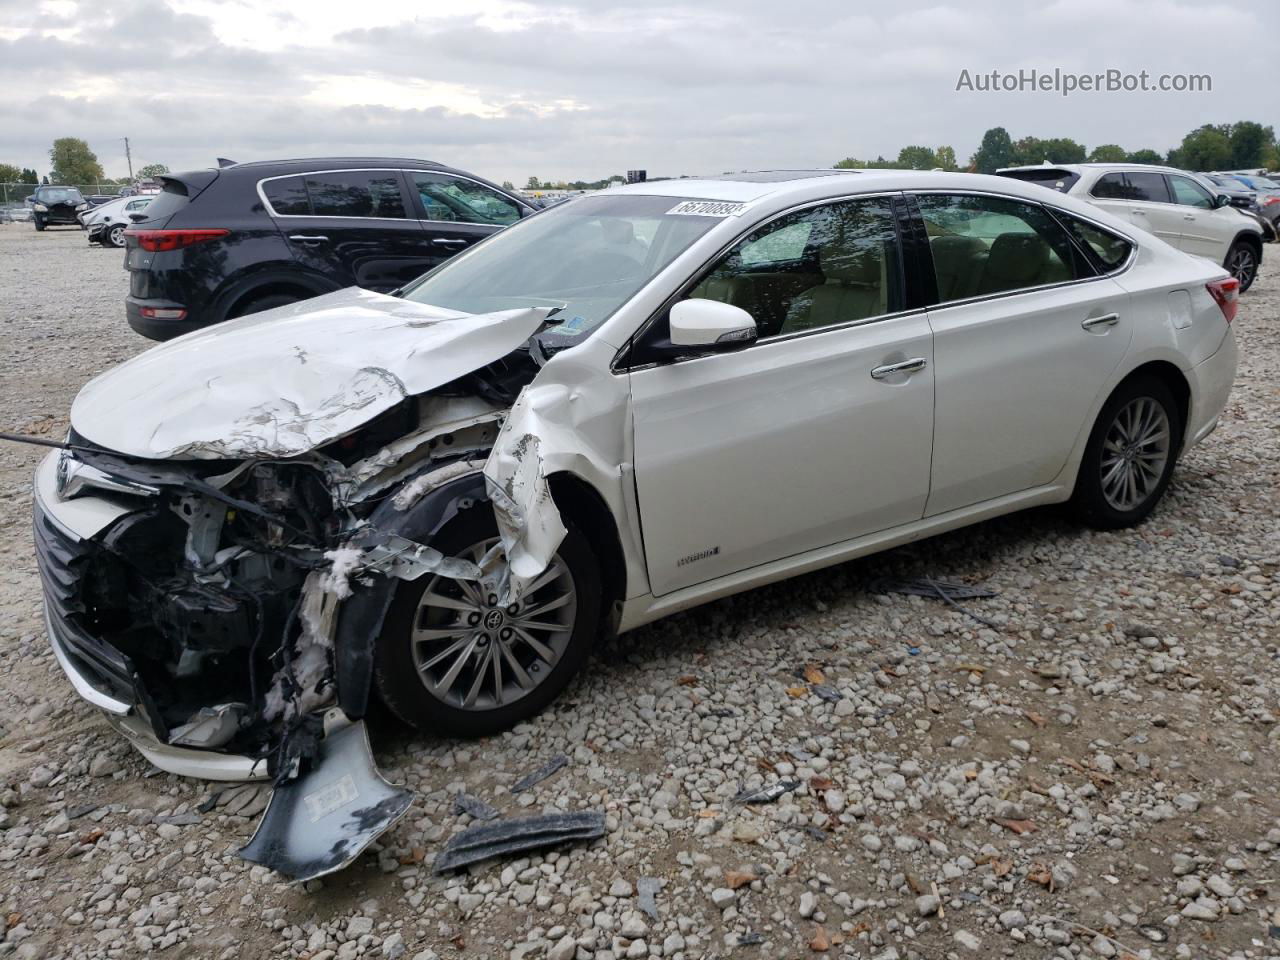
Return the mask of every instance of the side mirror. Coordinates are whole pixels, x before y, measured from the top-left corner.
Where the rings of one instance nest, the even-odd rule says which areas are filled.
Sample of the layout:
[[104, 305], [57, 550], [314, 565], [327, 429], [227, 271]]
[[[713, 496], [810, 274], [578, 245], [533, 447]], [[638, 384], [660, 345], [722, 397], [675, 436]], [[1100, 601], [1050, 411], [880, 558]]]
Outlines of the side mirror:
[[132, 222], [141, 222], [149, 218], [145, 212], [134, 212], [127, 215]]
[[670, 343], [676, 347], [721, 350], [737, 348], [748, 345], [757, 339], [757, 327], [754, 319], [748, 312], [734, 305], [712, 300], [694, 298], [675, 303], [670, 312]]
[[1227, 194], [1218, 194], [1215, 198], [1215, 209], [1227, 206], [1232, 205], [1232, 200]]

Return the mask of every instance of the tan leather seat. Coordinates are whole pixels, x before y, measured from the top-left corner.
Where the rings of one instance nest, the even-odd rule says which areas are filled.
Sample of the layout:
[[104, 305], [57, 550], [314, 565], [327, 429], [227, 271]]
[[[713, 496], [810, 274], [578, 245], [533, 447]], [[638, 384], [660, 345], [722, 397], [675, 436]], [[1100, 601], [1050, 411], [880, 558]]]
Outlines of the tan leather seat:
[[1046, 241], [1034, 234], [1005, 233], [996, 237], [991, 246], [978, 290], [980, 294], [994, 293], [1044, 284], [1051, 251]]
[[782, 332], [786, 333], [823, 327], [880, 315], [887, 312], [887, 285], [885, 281], [885, 259], [882, 245], [878, 244], [849, 251], [838, 241], [820, 248], [820, 263], [825, 281], [797, 295], [792, 302]]
[[987, 247], [976, 237], [960, 235], [942, 235], [931, 238], [930, 244], [932, 252], [939, 297], [942, 302], [964, 299], [975, 295], [982, 275]]

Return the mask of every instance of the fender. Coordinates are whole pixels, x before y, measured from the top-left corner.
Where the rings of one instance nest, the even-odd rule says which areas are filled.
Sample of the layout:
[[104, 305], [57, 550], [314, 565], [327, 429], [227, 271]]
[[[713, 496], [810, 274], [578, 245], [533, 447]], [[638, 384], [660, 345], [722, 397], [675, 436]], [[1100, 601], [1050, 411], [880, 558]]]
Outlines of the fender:
[[[390, 577], [377, 577], [368, 585], [352, 579], [352, 595], [344, 601], [339, 611], [335, 634], [335, 674], [339, 707], [354, 721], [366, 716], [372, 675], [374, 649], [399, 581]], [[407, 510], [397, 509], [393, 497], [385, 498], [369, 519], [370, 525], [383, 533], [395, 534], [418, 543], [429, 544], [442, 528], [462, 511], [488, 501], [483, 473], [477, 472], [461, 476], [425, 494]]]
[[312, 297], [342, 289], [342, 285], [332, 281], [322, 275], [283, 262], [250, 269], [234, 276], [216, 293], [209, 313], [220, 321], [227, 319], [226, 315], [233, 305], [258, 289], [272, 286], [287, 285], [311, 291]]

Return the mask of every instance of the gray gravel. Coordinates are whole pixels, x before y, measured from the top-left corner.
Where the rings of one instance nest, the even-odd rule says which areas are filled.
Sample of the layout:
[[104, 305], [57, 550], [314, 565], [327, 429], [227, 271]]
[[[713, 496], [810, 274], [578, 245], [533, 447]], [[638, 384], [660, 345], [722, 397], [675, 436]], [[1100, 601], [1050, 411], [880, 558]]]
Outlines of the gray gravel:
[[[153, 771], [72, 694], [45, 648], [28, 526], [33, 450], [0, 443], [0, 665], [4, 673], [0, 750], [0, 955], [47, 958], [136, 957], [450, 958], [793, 957], [1272, 957], [1280, 954], [1280, 777], [1276, 769], [1280, 592], [1277, 588], [1280, 283], [1265, 276], [1245, 298], [1238, 322], [1242, 370], [1222, 428], [1186, 458], [1161, 509], [1139, 530], [1103, 534], [1076, 529], [1058, 510], [1032, 511], [714, 604], [630, 634], [601, 651], [585, 675], [547, 713], [503, 736], [468, 744], [417, 737], [387, 722], [374, 731], [384, 771], [417, 791], [416, 809], [351, 870], [302, 889], [235, 858], [266, 798], [257, 787], [218, 788]], [[82, 233], [0, 225], [0, 302], [7, 338], [0, 394], [3, 427], [60, 437], [72, 395], [92, 374], [148, 346], [123, 324], [120, 253], [85, 246]], [[597, 808], [608, 811], [608, 837], [587, 847], [478, 866], [459, 876], [433, 877], [429, 864], [445, 838], [472, 822], [452, 801], [463, 791], [507, 814]], [[886, 574], [983, 583], [1000, 595], [969, 602], [996, 630], [929, 599], [871, 594], [868, 582]], [[767, 805], [732, 805], [731, 797], [785, 780], [801, 784]], [[560, 753], [568, 768], [517, 796], [510, 786]]]

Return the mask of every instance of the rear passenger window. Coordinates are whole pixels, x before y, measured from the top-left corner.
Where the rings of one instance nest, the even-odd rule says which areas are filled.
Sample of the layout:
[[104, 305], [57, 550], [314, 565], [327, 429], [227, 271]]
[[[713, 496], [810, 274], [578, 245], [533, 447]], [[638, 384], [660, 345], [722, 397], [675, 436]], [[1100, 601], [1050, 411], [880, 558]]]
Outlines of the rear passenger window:
[[718, 262], [690, 292], [688, 296], [730, 303], [747, 311], [756, 321], [759, 338], [801, 332], [880, 316], [900, 309], [899, 256], [894, 217], [888, 200], [877, 198], [822, 205], [783, 217], [749, 234]]
[[981, 195], [922, 194], [917, 197], [930, 241], [940, 303], [1070, 281], [1095, 274], [1092, 268], [1074, 246], [1063, 227], [1041, 206], [1011, 199]]
[[309, 215], [311, 210], [304, 180], [299, 176], [264, 181], [262, 185], [263, 192], [274, 212], [280, 215]]
[[406, 218], [402, 195], [400, 174], [396, 171], [339, 171], [313, 175], [306, 177], [306, 189], [314, 216], [385, 218]]
[[1167, 203], [1171, 202], [1170, 195], [1163, 175], [1158, 173], [1127, 172], [1124, 176], [1130, 191], [1130, 198], [1138, 201]]
[[1126, 262], [1132, 249], [1132, 244], [1123, 238], [1060, 210], [1053, 210], [1054, 215], [1065, 227], [1080, 246], [1090, 251], [1104, 272], [1109, 272], [1118, 268]]
[[1112, 173], [1102, 176], [1092, 188], [1092, 196], [1101, 199], [1132, 199], [1131, 195], [1124, 181], [1124, 175], [1120, 173]]

